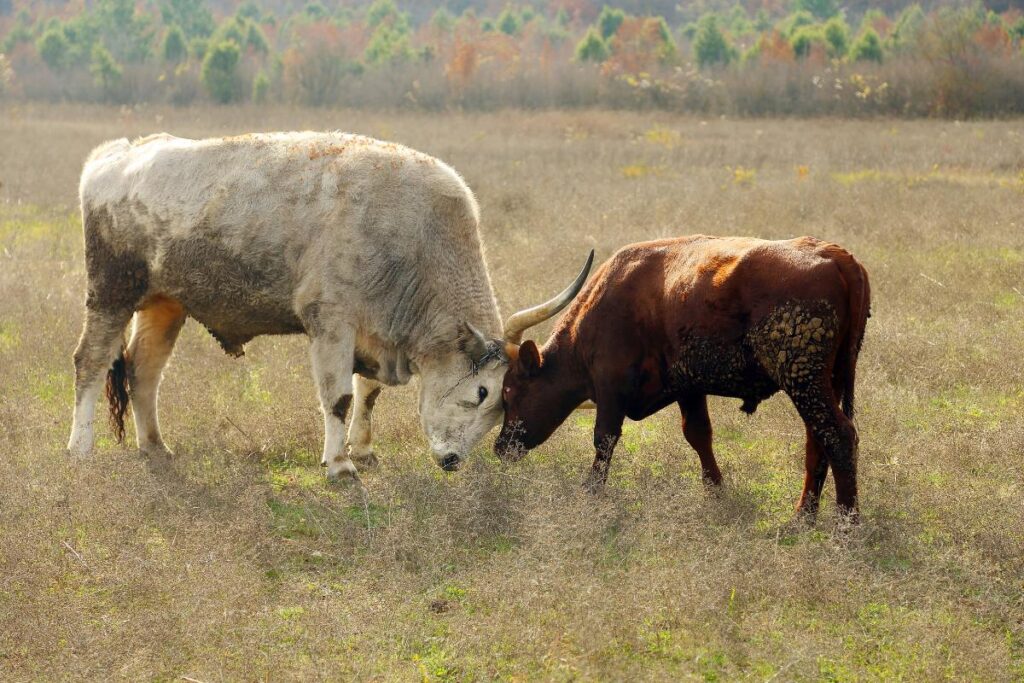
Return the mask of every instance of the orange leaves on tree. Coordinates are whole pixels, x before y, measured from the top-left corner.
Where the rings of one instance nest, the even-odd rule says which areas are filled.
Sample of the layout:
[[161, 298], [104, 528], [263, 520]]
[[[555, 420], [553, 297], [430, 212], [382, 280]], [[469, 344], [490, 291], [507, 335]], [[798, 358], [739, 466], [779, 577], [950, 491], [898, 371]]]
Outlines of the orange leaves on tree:
[[626, 17], [611, 40], [612, 55], [603, 65], [602, 70], [605, 74], [630, 73], [634, 74], [652, 71], [659, 63], [663, 62], [670, 56], [673, 46], [666, 40], [660, 19], [656, 17]]
[[986, 23], [978, 29], [973, 36], [973, 42], [987, 52], [1004, 56], [1010, 54], [1012, 47], [1012, 40], [1003, 26], [990, 23]]
[[795, 61], [795, 54], [791, 44], [780, 32], [774, 30], [770, 33], [762, 35], [759, 41], [759, 57], [761, 62], [767, 64], [773, 63], [790, 64]]

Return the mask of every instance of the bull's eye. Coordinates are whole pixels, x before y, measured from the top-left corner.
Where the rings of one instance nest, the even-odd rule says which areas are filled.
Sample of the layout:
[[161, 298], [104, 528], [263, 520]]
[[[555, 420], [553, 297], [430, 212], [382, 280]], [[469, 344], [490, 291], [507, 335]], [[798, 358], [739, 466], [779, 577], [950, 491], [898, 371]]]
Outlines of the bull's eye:
[[485, 400], [488, 395], [488, 391], [486, 387], [480, 385], [478, 392], [479, 402], [481, 403]]

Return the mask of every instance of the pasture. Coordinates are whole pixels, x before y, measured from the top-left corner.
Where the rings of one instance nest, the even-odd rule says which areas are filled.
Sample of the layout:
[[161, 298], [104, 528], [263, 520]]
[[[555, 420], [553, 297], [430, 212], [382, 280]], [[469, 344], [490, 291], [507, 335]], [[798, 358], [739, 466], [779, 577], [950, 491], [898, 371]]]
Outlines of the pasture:
[[[0, 110], [0, 675], [5, 680], [70, 679], [177, 680], [934, 680], [949, 678], [1007, 682], [1024, 676], [1024, 129], [1015, 122], [707, 120], [644, 113], [572, 112], [429, 115], [272, 108], [132, 109], [30, 106]], [[235, 361], [194, 320], [187, 323], [163, 383], [160, 418], [173, 460], [143, 458], [100, 427], [97, 452], [90, 461], [71, 461], [63, 454], [71, 419], [74, 347], [81, 329], [85, 274], [76, 204], [77, 178], [88, 150], [105, 139], [164, 131], [191, 136], [305, 128], [349, 130], [402, 142], [451, 162], [478, 195], [490, 270], [503, 313], [540, 301], [564, 286], [592, 247], [601, 261], [628, 241], [699, 232], [780, 238], [808, 234], [841, 243], [858, 257], [872, 276], [873, 310], [857, 372], [862, 527], [836, 536], [831, 478], [815, 526], [791, 525], [803, 475], [803, 426], [788, 400], [778, 395], [747, 418], [735, 400], [710, 400], [724, 488], [709, 495], [673, 408], [624, 429], [605, 494], [593, 497], [579, 487], [592, 458], [592, 414], [578, 412], [550, 440], [516, 465], [501, 466], [492, 454], [493, 431], [459, 473], [447, 474], [433, 464], [417, 421], [414, 386], [383, 392], [374, 415], [380, 468], [362, 474], [368, 492], [326, 483], [318, 466], [322, 425], [303, 337], [259, 338]]]

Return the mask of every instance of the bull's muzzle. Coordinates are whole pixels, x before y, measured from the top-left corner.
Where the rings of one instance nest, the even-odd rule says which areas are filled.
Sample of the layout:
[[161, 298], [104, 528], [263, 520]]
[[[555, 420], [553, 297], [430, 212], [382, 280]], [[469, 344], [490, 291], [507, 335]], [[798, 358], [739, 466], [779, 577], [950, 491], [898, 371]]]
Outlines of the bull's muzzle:
[[455, 453], [449, 453], [438, 460], [438, 464], [445, 472], [453, 472], [458, 470], [461, 464], [461, 459], [459, 455]]

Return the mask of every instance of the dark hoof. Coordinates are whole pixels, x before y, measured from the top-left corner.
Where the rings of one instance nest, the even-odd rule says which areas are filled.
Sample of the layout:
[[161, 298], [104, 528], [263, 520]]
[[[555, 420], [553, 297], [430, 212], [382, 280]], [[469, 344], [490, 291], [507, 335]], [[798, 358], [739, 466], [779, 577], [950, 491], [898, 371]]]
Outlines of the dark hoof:
[[836, 535], [843, 536], [847, 535], [859, 528], [860, 524], [860, 517], [859, 512], [855, 509], [852, 510], [844, 508], [840, 508], [837, 512], [836, 524], [835, 531]]
[[723, 481], [723, 476], [719, 473], [712, 474], [706, 473], [702, 473], [702, 481], [705, 486], [714, 489], [721, 488]]
[[360, 454], [353, 454], [351, 457], [352, 461], [357, 464], [363, 469], [372, 468], [377, 468], [379, 465], [379, 460], [373, 451]]
[[584, 479], [582, 483], [582, 488], [589, 493], [593, 495], [601, 493], [605, 487], [605, 477], [597, 473], [591, 472]]

